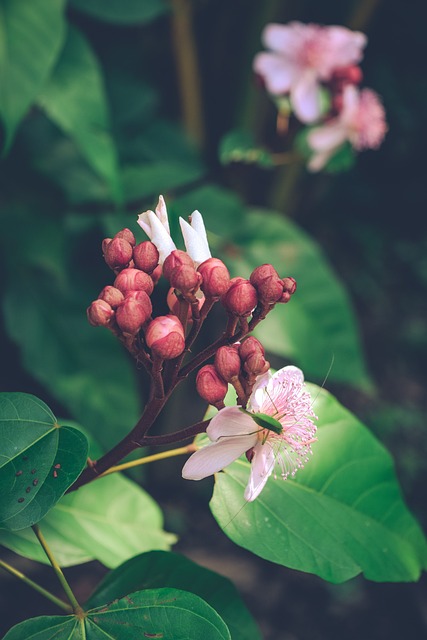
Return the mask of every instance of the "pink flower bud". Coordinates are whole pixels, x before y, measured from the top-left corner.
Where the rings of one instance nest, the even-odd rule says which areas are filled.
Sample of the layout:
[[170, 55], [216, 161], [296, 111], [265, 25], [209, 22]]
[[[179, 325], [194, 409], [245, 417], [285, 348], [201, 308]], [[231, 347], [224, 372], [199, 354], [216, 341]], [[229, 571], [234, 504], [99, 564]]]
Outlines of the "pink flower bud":
[[230, 286], [225, 294], [221, 297], [221, 301], [226, 310], [233, 315], [241, 317], [246, 317], [250, 315], [252, 311], [257, 305], [258, 299], [256, 290], [249, 281], [243, 278], [237, 277], [230, 280]]
[[104, 238], [102, 242], [102, 251], [103, 255], [105, 255], [108, 245], [111, 243], [112, 239], [113, 238]]
[[135, 237], [133, 233], [130, 229], [126, 228], [125, 228], [121, 230], [116, 234], [115, 234], [114, 238], [121, 238], [127, 240], [132, 247], [134, 247], [136, 243]]
[[125, 299], [130, 299], [137, 300], [145, 304], [145, 305], [149, 305], [150, 315], [152, 311], [152, 306], [150, 298], [146, 292], [141, 290], [132, 290], [125, 293]]
[[350, 84], [357, 85], [361, 83], [363, 79], [363, 73], [360, 67], [356, 65], [349, 65], [335, 69], [335, 70], [332, 76], [332, 82], [336, 83], [342, 86], [345, 84]]
[[159, 252], [155, 244], [150, 241], [146, 241], [140, 243], [133, 248], [133, 258], [135, 267], [149, 274], [151, 274], [157, 266], [159, 262]]
[[89, 323], [93, 326], [108, 326], [112, 317], [114, 316], [114, 312], [112, 308], [108, 303], [103, 300], [97, 299], [88, 307], [87, 312], [87, 316]]
[[130, 268], [122, 270], [115, 279], [114, 286], [125, 294], [129, 291], [134, 290], [140, 290], [145, 291], [149, 296], [153, 292], [154, 286], [152, 278], [146, 273], [138, 269]]
[[259, 353], [253, 353], [246, 358], [244, 364], [244, 368], [247, 373], [257, 376], [266, 373], [270, 367], [270, 362], [266, 361], [263, 355]]
[[114, 309], [124, 300], [124, 296], [122, 292], [118, 289], [113, 286], [109, 285], [104, 287], [100, 294], [99, 294], [98, 298], [106, 302]]
[[296, 280], [294, 278], [290, 277], [286, 277], [285, 279], [284, 277], [282, 281], [283, 285], [283, 292], [287, 292], [291, 295], [295, 293], [297, 286]]
[[284, 291], [281, 297], [278, 302], [283, 304], [289, 302], [291, 295], [289, 292], [285, 291]]
[[214, 364], [217, 371], [226, 382], [231, 382], [235, 377], [239, 375], [241, 368], [241, 360], [236, 346], [223, 346], [218, 349], [215, 356]]
[[199, 394], [204, 400], [213, 405], [223, 402], [228, 390], [228, 386], [226, 382], [217, 371], [214, 365], [204, 365], [198, 372], [196, 378], [196, 387]]
[[190, 292], [194, 293], [199, 287], [203, 277], [196, 271], [193, 265], [182, 264], [182, 265], [176, 267], [170, 272], [169, 279], [171, 286], [185, 294]]
[[253, 270], [250, 277], [250, 281], [253, 286], [257, 288], [259, 284], [261, 284], [266, 278], [270, 277], [274, 277], [279, 278], [278, 273], [271, 264], [263, 264]]
[[190, 266], [194, 268], [194, 263], [191, 257], [184, 251], [178, 250], [173, 250], [167, 257], [164, 262], [163, 267], [163, 274], [167, 280], [170, 280], [171, 273], [176, 267], [184, 265]]
[[227, 268], [223, 262], [216, 258], [210, 258], [198, 266], [198, 272], [202, 275], [203, 280], [201, 288], [205, 295], [212, 298], [220, 297], [226, 293], [230, 285], [230, 276]]
[[153, 270], [154, 271], [150, 274], [154, 284], [156, 284], [159, 280], [162, 274], [162, 267], [163, 266], [159, 265]]
[[185, 340], [183, 326], [175, 315], [168, 315], [166, 316], [159, 316], [150, 322], [146, 330], [145, 336], [146, 344], [151, 350], [153, 354], [163, 359], [172, 359], [182, 354], [185, 347]]
[[[150, 299], [146, 293], [144, 300], [127, 297], [116, 310], [116, 320], [118, 325], [123, 332], [133, 335], [139, 331], [151, 315], [152, 309]], [[143, 294], [146, 292], [140, 291], [139, 294]]]
[[122, 269], [127, 266], [132, 258], [132, 247], [130, 243], [123, 238], [114, 237], [106, 247], [104, 254], [105, 261], [110, 268], [114, 270], [117, 269]]
[[265, 351], [263, 346], [259, 340], [253, 336], [249, 336], [241, 342], [238, 348], [239, 354], [243, 361], [249, 357], [255, 354], [265, 356]]

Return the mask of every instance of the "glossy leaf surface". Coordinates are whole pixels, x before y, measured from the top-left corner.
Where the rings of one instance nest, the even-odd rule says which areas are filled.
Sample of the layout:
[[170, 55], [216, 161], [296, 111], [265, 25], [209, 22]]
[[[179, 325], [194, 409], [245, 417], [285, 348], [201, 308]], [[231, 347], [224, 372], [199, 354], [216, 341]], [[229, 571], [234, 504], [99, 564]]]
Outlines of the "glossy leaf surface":
[[0, 394], [0, 482], [2, 489], [0, 497], [0, 527], [11, 530], [19, 530], [37, 523], [52, 508], [80, 474], [86, 463], [88, 444], [84, 435], [79, 431], [71, 427], [61, 427], [48, 407], [41, 400], [29, 394], [13, 393]]
[[227, 579], [198, 565], [185, 557], [176, 554], [159, 551], [155, 551], [132, 558], [107, 575], [86, 604], [87, 607], [101, 606], [102, 603], [111, 601], [131, 591], [151, 588], [168, 587], [188, 591], [199, 596], [217, 611], [226, 623], [234, 640], [260, 640], [260, 635], [256, 625], [249, 612], [246, 608], [233, 584]]
[[164, 640], [199, 640], [203, 638], [211, 640], [230, 640], [231, 636], [223, 620], [208, 604], [194, 594], [174, 589], [163, 588], [132, 593], [109, 604], [90, 610], [84, 620], [79, 620], [74, 616], [62, 616], [33, 618], [14, 627], [5, 635], [4, 640], [48, 640], [52, 638], [56, 640], [99, 640], [104, 637], [113, 640], [134, 640], [138, 638], [160, 638]]
[[313, 386], [314, 408], [319, 418], [318, 441], [313, 444], [313, 456], [292, 480], [282, 481], [271, 476], [259, 497], [253, 503], [245, 503], [243, 494], [248, 478], [249, 464], [240, 459], [217, 475], [211, 508], [221, 527], [233, 541], [266, 559], [299, 570], [313, 573], [332, 582], [343, 582], [362, 572], [369, 579], [377, 581], [416, 581], [422, 569], [427, 567], [427, 545], [422, 531], [404, 504], [390, 455], [362, 424], [331, 395]]

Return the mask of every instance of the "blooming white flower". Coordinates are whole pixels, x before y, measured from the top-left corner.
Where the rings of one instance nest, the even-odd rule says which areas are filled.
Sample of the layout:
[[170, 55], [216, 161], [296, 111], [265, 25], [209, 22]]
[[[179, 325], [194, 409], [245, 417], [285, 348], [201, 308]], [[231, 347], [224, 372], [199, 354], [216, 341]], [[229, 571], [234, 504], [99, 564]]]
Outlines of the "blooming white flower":
[[364, 89], [360, 91], [353, 85], [349, 85], [344, 88], [342, 96], [342, 108], [338, 116], [323, 125], [314, 128], [307, 136], [307, 141], [314, 153], [308, 164], [308, 168], [312, 171], [317, 171], [321, 169], [346, 141], [350, 142], [353, 148], [358, 151], [370, 148], [375, 149], [380, 145], [387, 131], [384, 108], [377, 94], [370, 89]]
[[155, 212], [149, 210], [140, 214], [137, 221], [153, 243], [155, 244], [159, 252], [159, 263], [162, 265], [167, 256], [176, 249], [176, 247], [170, 235], [170, 230], [166, 206], [163, 196], [160, 195], [158, 203]]
[[[163, 196], [159, 196], [159, 200], [155, 212], [149, 210], [142, 213], [138, 216], [138, 223], [156, 246], [159, 252], [159, 263], [162, 265], [169, 254], [177, 248], [171, 237], [166, 205]], [[196, 267], [203, 262], [211, 257], [205, 227], [202, 216], [197, 210], [192, 213], [190, 224], [181, 218], [179, 220], [187, 252], [193, 260]]]
[[246, 501], [252, 501], [259, 495], [276, 466], [280, 469], [280, 475], [285, 479], [303, 466], [311, 452], [311, 444], [315, 439], [316, 427], [313, 422], [316, 417], [312, 409], [311, 397], [304, 385], [304, 377], [301, 370], [293, 366], [286, 366], [273, 375], [269, 372], [259, 377], [256, 382], [249, 400], [247, 411], [238, 406], [222, 408], [212, 419], [207, 429], [207, 434], [211, 443], [195, 452], [187, 461], [182, 470], [183, 477], [187, 479], [200, 480], [221, 470], [245, 453], [251, 462], [250, 476], [244, 495]]
[[287, 25], [270, 24], [265, 27], [262, 36], [263, 43], [270, 51], [257, 54], [254, 60], [254, 70], [263, 77], [268, 91], [275, 96], [289, 94], [293, 110], [301, 122], [308, 123], [316, 121], [321, 115], [321, 83], [330, 80], [335, 70], [359, 62], [362, 57], [362, 49], [366, 46], [367, 38], [363, 33], [352, 31], [342, 26], [323, 26], [315, 24], [305, 24], [298, 22], [292, 22]]
[[211, 258], [211, 254], [209, 248], [206, 231], [202, 216], [199, 211], [195, 210], [191, 215], [190, 224], [180, 217], [179, 221], [187, 252], [193, 260], [196, 267], [207, 259]]

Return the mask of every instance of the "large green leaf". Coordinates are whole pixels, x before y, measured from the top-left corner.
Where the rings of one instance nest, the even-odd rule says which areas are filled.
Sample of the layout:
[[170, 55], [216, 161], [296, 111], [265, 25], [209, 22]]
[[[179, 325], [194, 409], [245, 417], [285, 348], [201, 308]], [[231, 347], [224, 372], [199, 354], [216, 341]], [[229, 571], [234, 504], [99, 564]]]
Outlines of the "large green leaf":
[[[89, 484], [72, 493], [66, 494], [40, 523], [41, 529], [50, 547], [62, 566], [68, 566], [91, 559], [96, 559], [112, 569], [131, 557], [145, 551], [156, 549], [167, 550], [176, 538], [162, 529], [162, 514], [154, 500], [135, 483], [119, 474], [113, 474]], [[16, 535], [0, 534], [0, 543], [32, 559], [42, 562], [47, 562], [35, 538], [25, 530]]]
[[132, 591], [152, 588], [169, 587], [191, 592], [199, 596], [217, 611], [229, 628], [233, 640], [260, 640], [260, 633], [252, 617], [246, 608], [233, 584], [227, 579], [211, 571], [201, 567], [185, 557], [176, 554], [159, 551], [155, 551], [132, 558], [107, 575], [86, 604], [88, 608], [96, 607], [120, 597]]
[[70, 5], [77, 9], [102, 20], [110, 22], [127, 24], [148, 22], [154, 19], [168, 10], [168, 4], [163, 0], [71, 0]]
[[211, 506], [214, 515], [225, 532], [233, 541], [266, 559], [299, 570], [314, 573], [331, 582], [342, 582], [362, 572], [366, 578], [377, 581], [413, 581], [418, 579], [421, 570], [427, 568], [427, 544], [422, 532], [404, 504], [390, 455], [362, 424], [331, 395], [313, 386], [315, 410], [319, 417], [318, 441], [313, 446], [313, 456], [302, 470], [291, 480], [282, 481], [271, 478], [259, 497], [253, 503], [244, 503], [243, 491], [248, 479], [249, 464], [240, 459], [217, 475]]
[[68, 135], [73, 139], [83, 155], [96, 172], [109, 184], [113, 198], [119, 201], [121, 197], [121, 188], [116, 150], [110, 131], [110, 121], [107, 100], [103, 83], [101, 68], [93, 52], [85, 38], [75, 29], [70, 27], [62, 54], [54, 71], [38, 100], [39, 104], [53, 121]]
[[88, 444], [84, 435], [79, 431], [71, 427], [60, 427], [50, 409], [41, 401], [32, 395], [19, 393], [5, 393], [0, 395], [0, 483], [2, 490], [0, 497], [0, 527], [12, 530], [24, 529], [38, 522], [52, 508], [80, 474], [86, 463]]
[[67, 616], [43, 617], [31, 619], [17, 625], [6, 634], [3, 640], [48, 640], [54, 637], [57, 640], [100, 640], [105, 637], [114, 640], [134, 640], [138, 638], [161, 638], [165, 640], [199, 640], [204, 637], [208, 640], [230, 640], [231, 636], [224, 621], [206, 602], [193, 594], [173, 589], [163, 588], [132, 593], [121, 599], [89, 611], [86, 617], [79, 619], [75, 616]]
[[64, 38], [64, 21], [63, 14], [64, 0], [0, 0], [0, 115], [5, 127], [5, 150], [9, 147], [16, 128], [48, 76], [60, 51]]
[[323, 379], [333, 361], [330, 373], [331, 379], [365, 387], [369, 384], [355, 318], [348, 296], [337, 276], [329, 265], [319, 246], [291, 221], [267, 210], [248, 212], [242, 224], [232, 238], [232, 248], [228, 242], [224, 247], [226, 254], [224, 258], [233, 275], [247, 277], [256, 266], [268, 262], [274, 266], [281, 276], [293, 276], [297, 281], [298, 289], [288, 304], [277, 305], [256, 330], [256, 334], [268, 351], [292, 359], [302, 368], [308, 377]]
[[126, 195], [126, 200], [130, 201], [151, 196], [157, 196], [160, 194], [195, 181], [202, 177], [204, 171], [201, 165], [195, 163], [187, 164], [178, 161], [174, 162], [165, 161], [161, 162], [148, 162], [144, 164], [132, 165], [125, 166], [122, 170], [122, 178], [124, 191]]

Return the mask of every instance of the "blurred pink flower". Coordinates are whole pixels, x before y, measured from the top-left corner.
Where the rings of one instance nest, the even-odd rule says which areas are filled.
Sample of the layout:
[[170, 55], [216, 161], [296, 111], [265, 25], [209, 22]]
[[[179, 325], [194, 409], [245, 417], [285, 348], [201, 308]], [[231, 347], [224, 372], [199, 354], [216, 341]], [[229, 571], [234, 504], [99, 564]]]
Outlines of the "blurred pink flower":
[[346, 141], [350, 142], [353, 148], [358, 151], [366, 149], [375, 149], [379, 147], [383, 140], [388, 128], [385, 118], [385, 111], [378, 94], [368, 88], [360, 91], [351, 84], [344, 88], [342, 96], [342, 108], [338, 116], [321, 126], [315, 128], [308, 134], [307, 141], [314, 153], [308, 164], [308, 168], [312, 171], [317, 171], [323, 168], [329, 160]]
[[[194, 453], [187, 461], [181, 473], [185, 479], [200, 480], [221, 470], [245, 453], [251, 462], [251, 472], [244, 496], [246, 500], [252, 501], [259, 495], [277, 464], [284, 479], [295, 474], [297, 470], [303, 466], [311, 452], [311, 444], [315, 439], [316, 427], [313, 422], [315, 415], [312, 409], [311, 395], [304, 389], [304, 378], [301, 370], [293, 366], [287, 366], [273, 375], [269, 372], [259, 377], [254, 387], [248, 403], [248, 412], [243, 412], [240, 407], [224, 407], [212, 419], [207, 429], [207, 435], [212, 442]], [[270, 416], [276, 424], [273, 430], [260, 426], [259, 414]], [[261, 423], [266, 425], [266, 420], [261, 417]]]
[[353, 31], [341, 26], [325, 26], [292, 22], [287, 25], [270, 24], [265, 27], [262, 36], [263, 43], [270, 51], [257, 54], [254, 60], [254, 71], [262, 76], [269, 92], [274, 95], [289, 94], [292, 107], [298, 118], [305, 123], [315, 122], [321, 116], [321, 98], [320, 83], [329, 81], [337, 69], [360, 62], [367, 39], [363, 33]]

